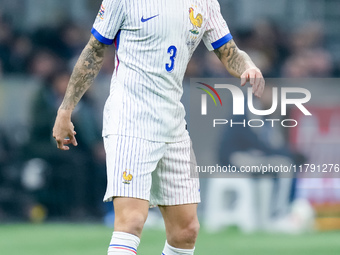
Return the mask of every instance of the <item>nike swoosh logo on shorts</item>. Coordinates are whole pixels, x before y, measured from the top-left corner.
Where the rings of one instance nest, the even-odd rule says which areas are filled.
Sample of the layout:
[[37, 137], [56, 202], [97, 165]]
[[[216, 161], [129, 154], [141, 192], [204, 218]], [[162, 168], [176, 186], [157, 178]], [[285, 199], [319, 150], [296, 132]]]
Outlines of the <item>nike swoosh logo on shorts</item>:
[[145, 22], [158, 16], [160, 15], [158, 13], [157, 15], [144, 19], [144, 18], [142, 15], [141, 22]]

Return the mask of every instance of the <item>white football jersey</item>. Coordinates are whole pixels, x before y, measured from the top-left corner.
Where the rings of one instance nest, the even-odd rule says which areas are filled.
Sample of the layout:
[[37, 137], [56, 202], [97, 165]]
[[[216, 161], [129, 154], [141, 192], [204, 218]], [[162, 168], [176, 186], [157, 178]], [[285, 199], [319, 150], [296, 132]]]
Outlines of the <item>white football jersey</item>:
[[142, 138], [153, 141], [174, 142], [186, 139], [188, 135], [184, 118], [185, 110], [180, 100], [183, 92], [182, 82], [189, 60], [202, 38], [209, 51], [220, 47], [232, 39], [227, 25], [220, 12], [220, 7], [217, 0], [104, 0], [102, 4], [92, 29], [92, 34], [101, 42], [105, 44], [115, 43], [116, 51], [116, 66], [111, 83], [110, 95], [105, 105], [103, 135], [115, 134]]

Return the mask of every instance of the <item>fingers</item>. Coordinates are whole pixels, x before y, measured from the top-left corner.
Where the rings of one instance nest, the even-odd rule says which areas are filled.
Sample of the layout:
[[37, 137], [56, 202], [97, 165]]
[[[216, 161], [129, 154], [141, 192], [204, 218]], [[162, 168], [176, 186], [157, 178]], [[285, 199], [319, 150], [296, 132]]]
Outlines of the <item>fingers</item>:
[[59, 139], [55, 138], [57, 143], [57, 148], [63, 150], [69, 150], [69, 147], [64, 145], [66, 144], [70, 144], [70, 140], [68, 139]]
[[252, 84], [253, 89], [253, 93], [257, 96], [258, 96], [259, 88], [261, 77], [262, 76], [258, 73], [255, 73], [254, 71], [253, 86]]
[[63, 141], [63, 145], [71, 144], [72, 143], [70, 139], [64, 139]]
[[260, 79], [260, 82], [257, 94], [259, 94], [256, 96], [260, 97], [262, 96], [265, 86], [265, 81], [263, 77]]
[[262, 96], [264, 89], [265, 85], [265, 81], [263, 77], [261, 72], [257, 72], [256, 75], [255, 79], [255, 83], [253, 87], [253, 92], [255, 96], [260, 97]]
[[75, 146], [77, 146], [78, 145], [75, 137], [76, 132], [74, 131], [73, 135], [71, 136], [70, 137], [69, 141], [70, 139], [70, 143], [71, 143]]
[[249, 68], [251, 69], [247, 69], [241, 76], [241, 86], [244, 86], [248, 80], [253, 89], [252, 90], [254, 95], [258, 97], [260, 97], [262, 96], [265, 85], [265, 81], [264, 80], [261, 71], [256, 68]]
[[249, 77], [247, 72], [245, 72], [241, 75], [240, 79], [241, 77], [241, 86], [243, 86], [247, 83], [248, 77]]
[[56, 136], [53, 136], [57, 143], [57, 148], [63, 150], [68, 150], [70, 149], [68, 145], [67, 147], [66, 145], [71, 144], [74, 146], [77, 146], [78, 144], [75, 137], [76, 133], [77, 132], [73, 131], [73, 135], [69, 135], [69, 138], [64, 138]]
[[59, 139], [55, 138], [55, 139], [57, 143], [57, 148], [63, 150], [68, 150], [70, 149], [69, 146], [65, 146], [71, 144], [75, 146], [77, 146], [78, 145], [76, 140], [74, 136], [73, 138], [67, 139], [69, 138], [63, 139]]
[[249, 81], [252, 87], [254, 85], [255, 81], [256, 74], [255, 69], [251, 68], [248, 69], [240, 76], [241, 80], [241, 86], [243, 86]]

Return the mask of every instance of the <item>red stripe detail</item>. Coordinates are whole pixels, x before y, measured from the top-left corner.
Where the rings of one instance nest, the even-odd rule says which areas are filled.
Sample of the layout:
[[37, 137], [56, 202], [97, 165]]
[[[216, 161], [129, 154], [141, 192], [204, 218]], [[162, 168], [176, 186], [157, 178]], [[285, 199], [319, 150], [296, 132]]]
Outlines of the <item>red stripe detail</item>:
[[134, 253], [135, 254], [137, 254], [137, 252], [133, 250], [128, 248], [120, 247], [110, 246], [116, 249], [121, 249], [130, 251]]
[[117, 74], [119, 63], [119, 59], [117, 53], [116, 55], [117, 63], [116, 70], [116, 74]]
[[222, 102], [220, 97], [216, 90], [211, 86], [207, 84], [199, 82], [198, 83], [207, 87], [213, 91], [218, 98], [220, 102], [220, 103], [222, 107]]
[[118, 52], [117, 43], [117, 35], [114, 40], [114, 44], [116, 51], [117, 66], [116, 67], [116, 76], [117, 74], [119, 64], [119, 60], [117, 50]]

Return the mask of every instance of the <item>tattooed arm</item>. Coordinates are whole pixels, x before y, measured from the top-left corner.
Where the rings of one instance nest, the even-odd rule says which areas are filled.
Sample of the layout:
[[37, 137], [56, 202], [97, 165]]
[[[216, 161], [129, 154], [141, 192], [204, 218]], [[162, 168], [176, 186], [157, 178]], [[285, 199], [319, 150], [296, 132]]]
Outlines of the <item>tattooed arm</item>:
[[[71, 115], [73, 110], [84, 94], [89, 89], [102, 66], [105, 52], [108, 45], [103, 44], [96, 39], [91, 34], [91, 37], [81, 54], [75, 66], [68, 85], [62, 104], [59, 108], [53, 130], [53, 136], [57, 142], [57, 147], [62, 150], [67, 150], [70, 148], [64, 145], [70, 144], [77, 145], [77, 140], [76, 142], [74, 127], [71, 121]], [[66, 137], [70, 137], [67, 140]]]
[[223, 64], [226, 68], [230, 74], [236, 77], [241, 78], [241, 86], [245, 85], [248, 80], [253, 88], [253, 92], [256, 96], [260, 97], [262, 95], [265, 84], [261, 71], [255, 65], [248, 55], [248, 54], [238, 48], [235, 43], [234, 40], [230, 40], [230, 41], [214, 51]]

